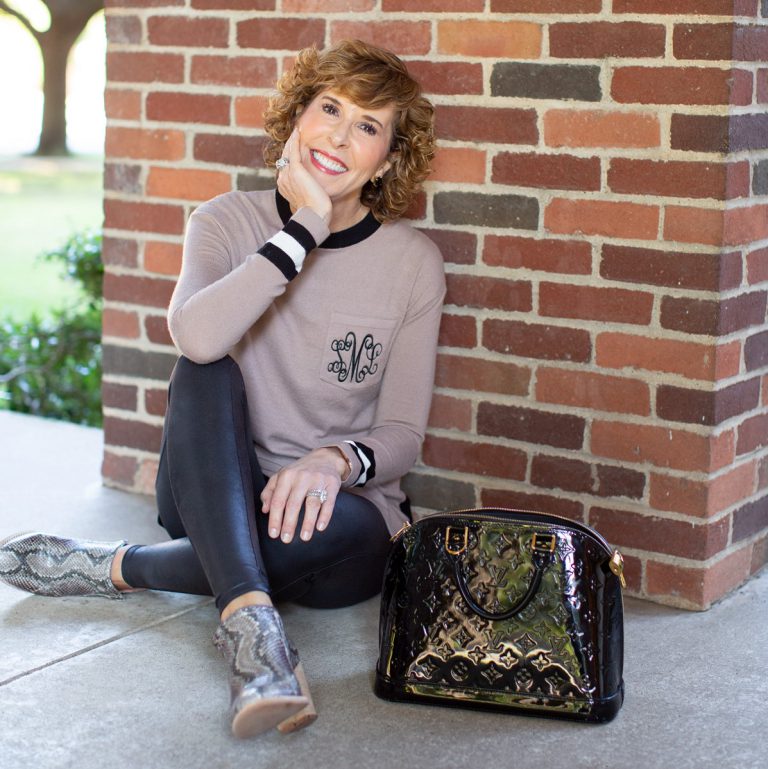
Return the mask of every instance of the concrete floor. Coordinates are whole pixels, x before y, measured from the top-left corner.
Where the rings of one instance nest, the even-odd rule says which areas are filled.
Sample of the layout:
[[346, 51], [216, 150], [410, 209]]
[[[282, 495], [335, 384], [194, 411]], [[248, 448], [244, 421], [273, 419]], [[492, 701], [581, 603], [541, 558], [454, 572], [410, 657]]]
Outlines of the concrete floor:
[[[697, 769], [755, 769], [768, 766], [764, 744], [768, 726], [768, 576], [763, 574], [706, 613], [688, 613], [633, 600], [626, 600], [626, 702], [615, 722], [600, 726], [382, 702], [371, 691], [376, 654], [378, 600], [344, 610], [320, 611], [285, 606], [284, 620], [302, 653], [320, 717], [312, 728], [288, 737], [274, 733], [239, 742], [228, 734], [226, 673], [210, 642], [217, 618], [209, 598], [155, 593], [136, 594], [121, 602], [85, 598], [53, 599], [29, 595], [0, 585], [0, 769], [204, 768], [325, 767], [513, 767], [517, 769], [559, 767]], [[107, 489], [100, 484], [101, 434], [98, 430], [0, 412], [0, 536], [20, 530], [38, 529], [63, 534], [145, 542], [164, 539], [156, 524], [151, 500]]]

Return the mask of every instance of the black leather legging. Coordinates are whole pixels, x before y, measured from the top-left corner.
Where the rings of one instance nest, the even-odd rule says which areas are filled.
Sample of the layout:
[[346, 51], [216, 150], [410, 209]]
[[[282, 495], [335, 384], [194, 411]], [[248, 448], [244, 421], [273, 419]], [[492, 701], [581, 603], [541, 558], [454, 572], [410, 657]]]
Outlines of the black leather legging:
[[122, 564], [123, 578], [132, 587], [215, 596], [219, 611], [237, 596], [255, 590], [267, 591], [275, 601], [287, 600], [318, 608], [333, 608], [357, 603], [379, 593], [390, 538], [378, 508], [362, 497], [343, 491], [338, 495], [330, 524], [324, 532], [315, 532], [308, 543], [295, 536], [289, 545], [267, 535], [268, 517], [261, 512], [259, 496], [266, 482], [254, 452], [245, 389], [240, 369], [230, 356], [204, 366], [181, 357], [172, 373], [156, 489], [159, 520], [172, 538], [170, 542], [128, 548]]

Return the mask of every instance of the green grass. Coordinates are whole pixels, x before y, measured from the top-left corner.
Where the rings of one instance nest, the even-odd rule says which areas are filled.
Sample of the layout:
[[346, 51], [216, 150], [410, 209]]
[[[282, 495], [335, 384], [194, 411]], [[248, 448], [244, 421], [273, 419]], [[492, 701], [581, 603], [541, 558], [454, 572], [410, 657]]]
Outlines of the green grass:
[[0, 299], [0, 315], [22, 319], [34, 312], [44, 315], [54, 308], [64, 306], [78, 300], [78, 288], [61, 277], [61, 266], [40, 261], [37, 257], [42, 252], [59, 246], [72, 234], [87, 227], [99, 229], [102, 224], [102, 191], [101, 160], [97, 158], [40, 159], [36, 158], [0, 159]]

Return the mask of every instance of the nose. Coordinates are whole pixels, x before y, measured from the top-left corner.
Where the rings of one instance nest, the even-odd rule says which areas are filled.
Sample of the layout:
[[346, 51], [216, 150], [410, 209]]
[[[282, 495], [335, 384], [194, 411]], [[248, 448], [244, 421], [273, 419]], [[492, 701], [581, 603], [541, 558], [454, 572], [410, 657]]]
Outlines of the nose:
[[344, 121], [337, 124], [331, 132], [331, 141], [334, 147], [339, 147], [346, 146], [348, 140], [350, 125], [345, 121]]

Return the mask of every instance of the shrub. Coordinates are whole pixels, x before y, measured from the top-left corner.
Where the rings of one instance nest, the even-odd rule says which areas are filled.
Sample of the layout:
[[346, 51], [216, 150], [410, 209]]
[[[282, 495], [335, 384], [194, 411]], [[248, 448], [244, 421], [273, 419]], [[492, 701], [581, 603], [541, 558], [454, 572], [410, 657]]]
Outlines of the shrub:
[[101, 426], [101, 320], [102, 290], [101, 235], [90, 230], [72, 235], [61, 247], [47, 252], [40, 257], [48, 261], [60, 261], [65, 268], [66, 277], [80, 284], [83, 294], [82, 300], [72, 307], [54, 309], [49, 318], [33, 315], [26, 321], [0, 320], [0, 400], [4, 407], [16, 411], [96, 426]]

